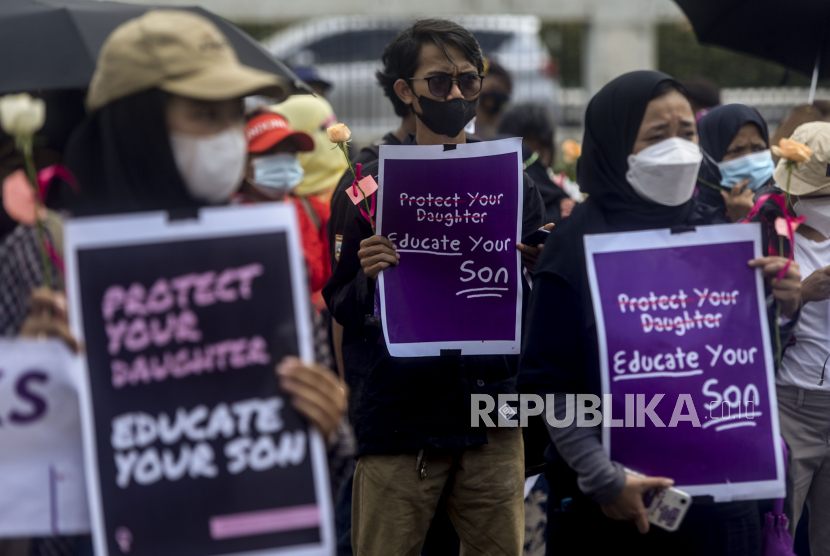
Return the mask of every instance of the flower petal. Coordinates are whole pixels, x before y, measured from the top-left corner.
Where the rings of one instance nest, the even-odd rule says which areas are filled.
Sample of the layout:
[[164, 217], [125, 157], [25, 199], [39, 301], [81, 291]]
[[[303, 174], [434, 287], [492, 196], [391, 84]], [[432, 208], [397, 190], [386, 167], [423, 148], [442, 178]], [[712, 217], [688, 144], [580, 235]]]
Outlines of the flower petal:
[[782, 217], [775, 218], [774, 226], [777, 234], [784, 237], [789, 237], [789, 232], [787, 224], [786, 219]]
[[13, 95], [6, 95], [0, 98], [0, 125], [6, 133], [12, 136], [31, 136], [43, 126], [45, 119], [45, 102], [41, 99], [36, 99], [25, 93]]
[[808, 162], [814, 152], [808, 146], [788, 138], [782, 138], [779, 142], [778, 146], [772, 146], [771, 151], [775, 155], [797, 163]]
[[327, 133], [331, 142], [337, 144], [346, 142], [350, 139], [351, 133], [347, 126], [341, 123], [337, 123], [327, 128]]
[[776, 218], [774, 225], [776, 232], [781, 236], [792, 240], [791, 232], [794, 234], [797, 229], [805, 220], [804, 215], [799, 217], [780, 217]]

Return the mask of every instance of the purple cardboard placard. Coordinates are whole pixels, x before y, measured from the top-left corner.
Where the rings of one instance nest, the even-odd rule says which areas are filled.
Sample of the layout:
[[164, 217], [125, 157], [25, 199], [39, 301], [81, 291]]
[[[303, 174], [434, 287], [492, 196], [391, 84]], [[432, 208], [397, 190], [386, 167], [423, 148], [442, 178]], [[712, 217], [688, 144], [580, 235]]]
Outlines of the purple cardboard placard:
[[[585, 249], [600, 348], [603, 395], [603, 443], [611, 459], [645, 475], [673, 477], [677, 487], [694, 495], [712, 495], [717, 501], [784, 497], [784, 479], [771, 348], [761, 273], [747, 265], [748, 260], [761, 256], [759, 227], [755, 224], [699, 227], [694, 233], [672, 234], [667, 230], [585, 236]], [[658, 398], [653, 410], [656, 420], [650, 418], [644, 408]], [[605, 402], [611, 394], [610, 408]]]
[[442, 146], [382, 146], [380, 152], [377, 232], [394, 241], [400, 254], [400, 265], [381, 271], [379, 282], [383, 332], [390, 354], [394, 356], [435, 356], [448, 349], [461, 350], [462, 354], [519, 354], [521, 313], [520, 258], [516, 245], [520, 240], [523, 199], [520, 138], [461, 145], [446, 152]]

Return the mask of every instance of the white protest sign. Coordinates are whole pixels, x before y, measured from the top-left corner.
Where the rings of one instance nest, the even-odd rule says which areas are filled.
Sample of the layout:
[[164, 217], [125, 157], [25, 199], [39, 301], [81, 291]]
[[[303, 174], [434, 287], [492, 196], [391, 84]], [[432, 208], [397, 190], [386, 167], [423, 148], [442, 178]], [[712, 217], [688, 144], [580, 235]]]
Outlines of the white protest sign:
[[81, 363], [59, 340], [45, 340], [1, 339], [0, 344], [0, 537], [67, 535], [87, 533], [90, 529], [84, 473], [79, 406], [76, 389], [77, 374]]

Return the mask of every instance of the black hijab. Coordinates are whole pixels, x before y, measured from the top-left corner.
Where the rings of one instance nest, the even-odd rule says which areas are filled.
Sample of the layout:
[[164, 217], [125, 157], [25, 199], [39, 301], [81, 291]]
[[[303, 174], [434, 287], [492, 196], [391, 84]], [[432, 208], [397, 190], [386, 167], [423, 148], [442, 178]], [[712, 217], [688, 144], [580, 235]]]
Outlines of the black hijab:
[[636, 71], [622, 75], [608, 84], [593, 97], [588, 106], [585, 117], [585, 129], [581, 155], [577, 168], [577, 180], [582, 190], [590, 195], [598, 205], [615, 231], [669, 227], [683, 221], [691, 211], [691, 201], [676, 207], [669, 207], [646, 200], [637, 194], [627, 181], [625, 176], [628, 169], [628, 157], [631, 153], [648, 104], [658, 86], [667, 81], [675, 85], [678, 91], [682, 87], [667, 74], [653, 71]]
[[636, 71], [622, 75], [609, 83], [593, 97], [586, 110], [584, 139], [577, 169], [577, 180], [582, 190], [590, 195], [588, 199], [576, 207], [571, 215], [556, 226], [547, 242], [536, 268], [536, 273], [551, 273], [561, 277], [587, 300], [584, 315], [588, 322], [593, 322], [593, 312], [589, 297], [583, 238], [587, 234], [666, 228], [684, 224], [691, 214], [695, 202], [690, 201], [674, 208], [645, 200], [636, 193], [624, 177], [629, 167], [627, 159], [631, 153], [648, 104], [660, 84], [670, 82], [680, 91], [680, 85], [667, 74], [653, 71]]
[[65, 155], [65, 164], [76, 177], [80, 185], [80, 194], [73, 212], [78, 216], [160, 210], [177, 211], [193, 211], [201, 205], [189, 195], [174, 160], [165, 119], [165, 106], [166, 94], [157, 89], [151, 89], [112, 102], [93, 113], [82, 123], [69, 140]]
[[[769, 134], [767, 124], [759, 112], [753, 107], [742, 104], [726, 104], [714, 108], [698, 121], [698, 132], [701, 147], [705, 154], [698, 178], [711, 184], [720, 185], [722, 178], [716, 163], [722, 161], [730, 144], [742, 126], [748, 123], [753, 123], [757, 125], [765, 142], [769, 147]], [[720, 192], [705, 184], [699, 182], [697, 198], [699, 215], [701, 219], [714, 223], [719, 222], [730, 223], [731, 221], [726, 214], [726, 206]]]

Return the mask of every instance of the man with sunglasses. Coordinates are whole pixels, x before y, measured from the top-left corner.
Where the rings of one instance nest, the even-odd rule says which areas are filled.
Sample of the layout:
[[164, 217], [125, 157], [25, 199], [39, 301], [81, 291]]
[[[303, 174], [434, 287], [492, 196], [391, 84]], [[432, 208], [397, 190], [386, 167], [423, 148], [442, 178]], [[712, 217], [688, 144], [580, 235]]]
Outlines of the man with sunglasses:
[[[399, 262], [392, 241], [372, 233], [369, 224], [342, 191], [352, 183], [346, 175], [332, 198], [332, 216], [328, 230], [332, 252], [332, 277], [322, 292], [335, 319], [344, 326], [343, 353], [346, 379], [351, 386], [350, 409], [358, 440], [358, 460], [354, 478], [352, 512], [352, 546], [356, 556], [418, 555], [439, 501], [442, 497], [467, 555], [518, 555], [522, 553], [524, 464], [522, 436], [518, 429], [470, 427], [470, 395], [476, 393], [493, 395], [516, 392], [512, 385], [518, 356], [456, 356], [391, 358], [382, 339], [380, 318], [375, 316], [376, 279], [381, 271]], [[475, 116], [482, 80], [483, 61], [480, 47], [470, 32], [447, 19], [421, 20], [397, 36], [388, 48], [389, 62], [385, 69], [394, 79], [394, 91], [416, 116], [416, 133], [407, 137], [403, 144], [435, 145], [468, 142], [463, 128]], [[522, 238], [544, 225], [544, 206], [535, 185], [525, 176]], [[526, 267], [531, 271], [540, 252], [540, 247], [517, 245]], [[365, 164], [362, 174], [378, 177], [377, 161]]]

